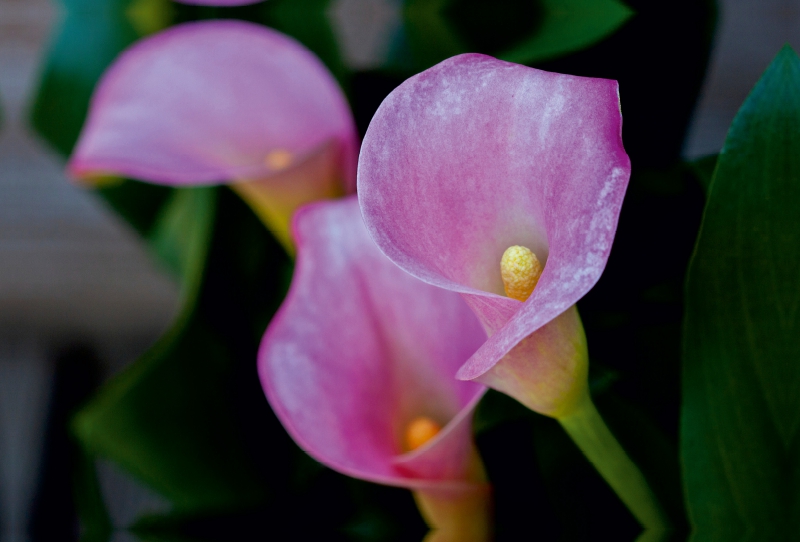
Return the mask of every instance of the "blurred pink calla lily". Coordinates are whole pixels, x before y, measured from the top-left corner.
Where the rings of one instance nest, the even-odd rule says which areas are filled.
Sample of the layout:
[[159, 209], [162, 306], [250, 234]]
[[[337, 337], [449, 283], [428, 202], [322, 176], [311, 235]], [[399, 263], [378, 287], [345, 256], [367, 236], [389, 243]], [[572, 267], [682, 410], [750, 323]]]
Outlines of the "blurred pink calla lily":
[[137, 43], [123, 53], [105, 73], [94, 93], [86, 123], [67, 167], [73, 177], [88, 180], [110, 176], [125, 176], [165, 185], [180, 186], [228, 183], [245, 199], [284, 245], [291, 249], [288, 229], [291, 215], [299, 205], [319, 199], [340, 196], [355, 190], [355, 168], [358, 144], [354, 123], [344, 95], [327, 69], [311, 52], [289, 37], [260, 25], [230, 20], [181, 24]]
[[[356, 197], [308, 205], [295, 214], [293, 230], [299, 253], [290, 293], [263, 338], [258, 361], [261, 381], [272, 408], [297, 443], [315, 459], [344, 474], [379, 483], [411, 488], [429, 525], [437, 528], [428, 539], [465, 542], [489, 540], [489, 491], [471, 435], [472, 411], [486, 389], [481, 385], [454, 379], [456, 370], [484, 342], [486, 335], [477, 319], [458, 295], [423, 283], [398, 268], [377, 249], [364, 228]], [[416, 449], [408, 445], [408, 431], [420, 420], [429, 420], [441, 429], [426, 436]]]
[[[558, 418], [568, 417], [588, 399], [587, 375], [588, 359], [583, 329], [574, 304], [597, 282], [608, 258], [630, 172], [630, 162], [622, 146], [620, 109], [617, 82], [550, 73], [474, 54], [454, 57], [404, 82], [380, 105], [363, 142], [358, 174], [359, 197], [368, 230], [383, 252], [403, 269], [430, 284], [461, 293], [482, 322], [490, 337], [458, 371], [458, 378], [478, 381], [511, 395], [535, 411]], [[524, 302], [505, 296], [500, 263], [505, 250], [516, 245], [528, 247], [545, 265], [534, 291]]]

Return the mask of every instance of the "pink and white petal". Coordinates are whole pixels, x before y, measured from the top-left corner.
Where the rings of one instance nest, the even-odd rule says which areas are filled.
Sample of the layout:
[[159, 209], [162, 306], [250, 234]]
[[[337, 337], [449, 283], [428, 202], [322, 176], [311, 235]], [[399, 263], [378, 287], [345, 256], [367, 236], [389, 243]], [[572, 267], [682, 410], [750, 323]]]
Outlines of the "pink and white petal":
[[341, 156], [343, 183], [352, 191], [357, 143], [356, 132], [346, 100], [331, 74], [312, 53], [288, 36], [256, 24], [231, 20], [198, 22], [178, 25], [135, 44], [120, 56], [102, 78], [92, 100], [88, 118], [67, 168], [74, 177], [83, 178], [112, 173], [169, 185], [211, 184], [244, 179], [262, 179], [294, 162], [298, 162], [328, 141], [334, 141]]
[[355, 196], [344, 200], [316, 203], [303, 208], [295, 215], [294, 232], [299, 255], [289, 296], [266, 332], [259, 354], [259, 372], [267, 397], [287, 430], [310, 455], [342, 473], [376, 482], [411, 487], [428, 486], [447, 479], [454, 472], [466, 472], [466, 467], [448, 465], [448, 474], [434, 479], [398, 467], [394, 460], [403, 454], [403, 433], [408, 423], [416, 416], [429, 416], [446, 427], [429, 443], [434, 455], [451, 462], [454, 448], [473, 446], [469, 434], [462, 431], [464, 421], [485, 389], [479, 384], [456, 381], [455, 372], [487, 337], [476, 319], [459, 295], [427, 285], [397, 268], [377, 249], [365, 230]]
[[[358, 176], [359, 196], [368, 230], [382, 250], [398, 265], [428, 283], [464, 293], [492, 336], [460, 372], [460, 378], [474, 378], [486, 372], [516, 344], [569, 308], [596, 283], [606, 263], [630, 172], [630, 163], [622, 145], [617, 82], [550, 73], [475, 54], [455, 56], [406, 81], [383, 102], [369, 127], [362, 146]], [[530, 247], [545, 264], [544, 272], [533, 295], [513, 313], [504, 294], [498, 265], [505, 249], [514, 244]]]

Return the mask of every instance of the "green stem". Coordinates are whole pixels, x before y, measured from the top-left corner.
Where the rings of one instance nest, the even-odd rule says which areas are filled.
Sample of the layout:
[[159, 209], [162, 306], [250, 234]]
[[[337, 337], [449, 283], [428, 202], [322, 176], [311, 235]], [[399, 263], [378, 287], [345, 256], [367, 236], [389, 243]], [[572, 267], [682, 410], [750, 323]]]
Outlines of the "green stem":
[[668, 530], [669, 522], [643, 475], [639, 469], [627, 454], [608, 428], [588, 395], [573, 413], [558, 420], [572, 439], [645, 529], [653, 535]]

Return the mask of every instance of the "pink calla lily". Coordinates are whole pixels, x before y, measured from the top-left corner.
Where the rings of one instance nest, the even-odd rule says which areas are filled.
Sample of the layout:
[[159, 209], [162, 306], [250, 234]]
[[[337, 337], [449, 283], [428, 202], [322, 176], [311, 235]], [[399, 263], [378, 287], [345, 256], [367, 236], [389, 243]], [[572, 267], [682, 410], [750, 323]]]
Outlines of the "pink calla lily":
[[406, 81], [388, 96], [374, 116], [362, 145], [358, 175], [359, 197], [368, 231], [386, 255], [406, 271], [430, 284], [462, 294], [491, 336], [458, 371], [457, 378], [480, 382], [512, 396], [531, 409], [556, 418], [648, 532], [648, 536], [662, 536], [670, 524], [646, 480], [603, 421], [588, 395], [588, 347], [575, 303], [597, 282], [608, 259], [630, 173], [630, 162], [621, 141], [621, 116], [617, 82], [550, 73], [475, 54], [455, 56]]
[[354, 191], [358, 142], [354, 123], [344, 95], [324, 65], [309, 51], [290, 37], [260, 25], [232, 20], [181, 24], [136, 43], [121, 55], [103, 76], [94, 94], [86, 123], [67, 168], [72, 176], [84, 179], [120, 175], [172, 186], [231, 183], [285, 245], [290, 246], [288, 229], [291, 213], [301, 204]]
[[[586, 394], [587, 355], [584, 335], [574, 304], [597, 282], [608, 258], [630, 172], [630, 162], [622, 146], [620, 106], [616, 82], [550, 73], [472, 53], [451, 58], [405, 82], [384, 101], [371, 123], [363, 143], [358, 175], [359, 198], [369, 232], [386, 255], [402, 268], [430, 284], [462, 293], [491, 336], [459, 371], [458, 378], [482, 382], [511, 395], [534, 410], [559, 418], [572, 412]], [[504, 296], [500, 270], [501, 255], [512, 245], [528, 246], [545, 265], [533, 294], [524, 302]]]
[[[290, 292], [263, 338], [258, 361], [261, 381], [272, 408], [297, 443], [315, 459], [342, 473], [374, 482], [412, 489], [428, 522], [439, 528], [435, 540], [479, 541], [488, 539], [489, 492], [471, 435], [471, 413], [486, 389], [482, 385], [455, 380], [455, 372], [486, 338], [480, 324], [459, 296], [418, 281], [391, 263], [371, 241], [364, 226], [355, 197], [309, 205], [296, 213], [293, 230], [298, 250], [297, 264]], [[442, 430], [413, 451], [404, 444], [404, 433], [419, 416], [434, 420]]]

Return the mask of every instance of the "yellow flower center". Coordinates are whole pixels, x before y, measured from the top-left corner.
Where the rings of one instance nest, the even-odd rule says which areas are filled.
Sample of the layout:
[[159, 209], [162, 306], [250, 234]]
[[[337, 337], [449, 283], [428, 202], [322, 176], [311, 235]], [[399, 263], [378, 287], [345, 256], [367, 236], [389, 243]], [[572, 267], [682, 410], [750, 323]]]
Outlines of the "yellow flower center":
[[279, 171], [288, 167], [293, 162], [293, 155], [290, 151], [283, 149], [276, 149], [267, 154], [264, 160], [266, 165], [271, 169], [275, 171]]
[[441, 431], [441, 426], [433, 420], [424, 416], [420, 416], [413, 419], [407, 426], [405, 436], [405, 446], [408, 451], [412, 451], [420, 447], [433, 438]]
[[528, 299], [535, 288], [542, 273], [543, 269], [541, 264], [534, 253], [526, 247], [515, 245], [507, 248], [501, 259], [501, 274], [506, 295], [511, 298], [524, 302]]

